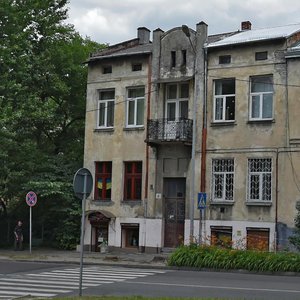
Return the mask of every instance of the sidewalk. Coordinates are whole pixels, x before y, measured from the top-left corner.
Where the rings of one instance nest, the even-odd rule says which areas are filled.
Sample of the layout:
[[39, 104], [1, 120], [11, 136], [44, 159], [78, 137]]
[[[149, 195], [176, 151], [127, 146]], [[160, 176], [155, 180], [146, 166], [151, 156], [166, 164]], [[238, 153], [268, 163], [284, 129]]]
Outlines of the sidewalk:
[[[90, 252], [84, 252], [83, 257], [83, 264], [116, 265], [150, 268], [163, 268], [167, 266], [167, 259], [170, 253], [164, 253], [154, 254], [133, 252], [129, 252], [121, 249], [113, 250], [106, 253]], [[64, 263], [80, 263], [80, 252], [73, 250], [59, 250], [55, 249], [33, 248], [30, 254], [28, 249], [21, 251], [15, 251], [11, 249], [0, 249], [0, 260], [21, 261]]]

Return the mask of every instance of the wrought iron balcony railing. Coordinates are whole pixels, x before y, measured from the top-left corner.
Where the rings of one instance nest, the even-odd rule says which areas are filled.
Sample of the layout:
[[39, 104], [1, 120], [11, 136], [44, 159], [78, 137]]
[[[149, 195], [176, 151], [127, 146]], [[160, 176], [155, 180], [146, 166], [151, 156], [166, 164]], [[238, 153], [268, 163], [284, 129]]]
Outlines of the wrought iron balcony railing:
[[147, 127], [147, 143], [158, 143], [166, 141], [174, 141], [190, 143], [192, 142], [192, 125], [193, 121], [189, 119], [185, 119], [181, 118], [181, 119], [172, 120], [164, 119], [154, 119], [148, 120]]

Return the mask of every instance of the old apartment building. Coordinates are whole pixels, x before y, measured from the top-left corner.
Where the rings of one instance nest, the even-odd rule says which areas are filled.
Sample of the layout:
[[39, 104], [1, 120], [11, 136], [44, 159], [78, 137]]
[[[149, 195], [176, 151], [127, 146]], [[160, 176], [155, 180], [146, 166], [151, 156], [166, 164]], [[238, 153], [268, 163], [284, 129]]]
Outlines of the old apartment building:
[[[194, 240], [207, 243], [271, 250], [286, 247], [294, 225], [295, 207], [300, 198], [300, 133], [297, 113], [299, 109], [298, 93], [300, 85], [300, 24], [264, 29], [251, 29], [251, 22], [242, 22], [241, 30], [211, 36], [207, 36], [207, 26], [203, 21], [196, 25], [196, 31], [183, 25], [167, 31], [156, 29], [150, 42], [150, 31], [143, 27], [137, 29], [137, 38], [114, 45], [90, 56], [88, 67], [85, 145], [84, 166], [94, 174], [94, 189], [87, 201], [85, 245], [92, 251], [99, 251], [101, 245], [146, 251], [158, 251]], [[206, 207], [198, 209], [198, 198], [202, 201], [206, 195]]]

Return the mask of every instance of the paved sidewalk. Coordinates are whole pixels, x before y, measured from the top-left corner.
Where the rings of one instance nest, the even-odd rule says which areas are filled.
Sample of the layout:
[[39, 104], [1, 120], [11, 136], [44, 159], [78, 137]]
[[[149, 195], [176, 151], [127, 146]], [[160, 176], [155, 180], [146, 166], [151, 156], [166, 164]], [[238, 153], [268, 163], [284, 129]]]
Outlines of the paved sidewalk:
[[[99, 264], [112, 265], [135, 266], [143, 267], [162, 268], [167, 267], [167, 259], [170, 253], [163, 253], [155, 254], [131, 252], [120, 249], [114, 250], [105, 253], [91, 252], [85, 251], [83, 258], [84, 264]], [[30, 254], [29, 250], [20, 251], [16, 251], [9, 249], [0, 249], [0, 260], [23, 261], [48, 262], [67, 263], [80, 263], [80, 252], [69, 250], [46, 249], [40, 248], [37, 249], [34, 248]]]

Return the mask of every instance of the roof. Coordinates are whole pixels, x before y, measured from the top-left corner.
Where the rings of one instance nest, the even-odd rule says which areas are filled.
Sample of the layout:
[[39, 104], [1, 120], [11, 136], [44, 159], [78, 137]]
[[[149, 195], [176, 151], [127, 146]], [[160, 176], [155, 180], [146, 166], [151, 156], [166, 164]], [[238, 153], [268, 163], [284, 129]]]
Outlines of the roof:
[[89, 58], [87, 62], [104, 59], [110, 58], [114, 58], [123, 56], [142, 55], [151, 54], [152, 52], [152, 44], [149, 40], [149, 43], [140, 43], [139, 38], [135, 38], [118, 44], [113, 45], [94, 53], [91, 53]]
[[300, 42], [296, 43], [293, 47], [288, 48], [285, 54], [285, 57], [288, 58], [293, 58], [300, 57]]
[[284, 38], [287, 38], [296, 33], [300, 31], [300, 24], [294, 24], [290, 25], [268, 28], [247, 30], [238, 32], [235, 34], [218, 41], [207, 44], [207, 48], [219, 47], [224, 46], [247, 43], [252, 42], [268, 40]]

